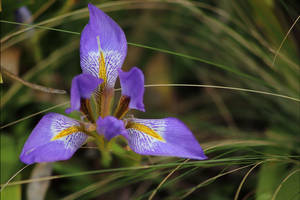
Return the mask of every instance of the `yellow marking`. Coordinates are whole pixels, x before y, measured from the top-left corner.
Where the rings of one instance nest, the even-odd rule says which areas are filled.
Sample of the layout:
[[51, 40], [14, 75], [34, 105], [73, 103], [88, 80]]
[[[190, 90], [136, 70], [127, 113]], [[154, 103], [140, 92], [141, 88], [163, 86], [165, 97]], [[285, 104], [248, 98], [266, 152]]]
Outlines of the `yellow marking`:
[[106, 73], [105, 59], [104, 56], [103, 52], [101, 48], [99, 36], [97, 36], [97, 40], [99, 52], [100, 56], [99, 54], [99, 78], [103, 79], [103, 85], [105, 85], [107, 80]]
[[78, 132], [83, 132], [83, 128], [79, 126], [72, 126], [68, 128], [64, 130], [63, 130], [58, 134], [51, 139], [51, 141], [53, 141], [61, 138], [72, 134]]
[[164, 142], [166, 142], [163, 137], [160, 136], [160, 135], [150, 128], [144, 125], [139, 123], [130, 122], [128, 123], [126, 128], [132, 128], [142, 132], [152, 137], [153, 137], [158, 140]]
[[126, 114], [129, 110], [130, 97], [126, 96], [124, 96], [122, 95], [119, 100], [119, 102], [114, 114], [115, 117], [119, 119], [122, 119]]

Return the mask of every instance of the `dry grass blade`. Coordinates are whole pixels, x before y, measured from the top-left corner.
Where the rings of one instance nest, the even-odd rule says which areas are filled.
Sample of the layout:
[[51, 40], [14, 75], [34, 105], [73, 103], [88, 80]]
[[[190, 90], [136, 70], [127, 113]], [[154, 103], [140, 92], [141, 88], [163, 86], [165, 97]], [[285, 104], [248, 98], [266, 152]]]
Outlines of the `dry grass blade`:
[[272, 63], [272, 67], [274, 66], [276, 59], [279, 53], [279, 52], [288, 36], [293, 28], [296, 24], [300, 18], [300, 15], [299, 15], [290, 28], [283, 39], [279, 47], [275, 53]]
[[[48, 70], [57, 66], [58, 65], [54, 65], [55, 62], [59, 62], [63, 57], [76, 49], [78, 45], [78, 40], [74, 40], [65, 46], [56, 50], [52, 53], [46, 58], [42, 60], [33, 67], [28, 71], [24, 75], [22, 78], [27, 81], [31, 80], [31, 79], [46, 68], [48, 67]], [[1, 108], [6, 105], [11, 98], [24, 86], [20, 84], [13, 84], [1, 98], [0, 107]]]
[[15, 173], [5, 184], [1, 185], [0, 193], [5, 189], [8, 184], [9, 186], [10, 181], [11, 181], [20, 173], [26, 168], [30, 165], [27, 165], [25, 166]]
[[34, 84], [24, 80], [5, 69], [1, 66], [1, 72], [5, 75], [13, 80], [17, 81], [26, 86], [32, 89], [41, 91], [46, 93], [59, 94], [66, 94], [66, 91], [64, 90], [57, 89], [46, 87], [40, 85]]
[[276, 189], [273, 195], [271, 200], [275, 200], [277, 195], [280, 190], [280, 189], [282, 186], [291, 176], [300, 171], [300, 169], [299, 169], [297, 170], [296, 170], [291, 173], [287, 176], [286, 177], [279, 185]]
[[246, 174], [243, 178], [241, 182], [235, 195], [234, 200], [238, 200], [239, 194], [244, 183], [249, 174], [259, 165], [263, 163], [265, 161], [260, 161], [262, 162], [259, 162], [252, 167]]
[[190, 160], [188, 159], [185, 160], [185, 161], [181, 163], [166, 176], [161, 182], [154, 190], [148, 199], [148, 200], [152, 200], [155, 195], [159, 189], [167, 180], [173, 173], [179, 169], [182, 165], [188, 161]]
[[199, 188], [204, 185], [210, 182], [211, 181], [213, 181], [220, 177], [221, 177], [225, 175], [230, 174], [243, 169], [249, 167], [253, 165], [254, 164], [250, 164], [248, 165], [234, 169], [227, 172], [222, 173], [218, 175], [208, 179], [202, 182], [201, 183], [194, 187], [178, 199], [185, 199], [187, 197]]

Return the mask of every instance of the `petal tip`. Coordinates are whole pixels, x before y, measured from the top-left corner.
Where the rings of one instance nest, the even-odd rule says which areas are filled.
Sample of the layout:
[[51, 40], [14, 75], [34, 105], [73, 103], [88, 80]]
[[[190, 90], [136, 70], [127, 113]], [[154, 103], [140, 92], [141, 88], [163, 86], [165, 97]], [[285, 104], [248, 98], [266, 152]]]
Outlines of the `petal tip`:
[[89, 11], [90, 12], [95, 9], [98, 9], [96, 6], [91, 3], [88, 3], [88, 7]]
[[138, 110], [142, 112], [145, 112], [145, 109], [144, 104], [137, 105], [133, 104], [134, 105], [129, 105], [130, 110], [131, 109], [135, 109]]

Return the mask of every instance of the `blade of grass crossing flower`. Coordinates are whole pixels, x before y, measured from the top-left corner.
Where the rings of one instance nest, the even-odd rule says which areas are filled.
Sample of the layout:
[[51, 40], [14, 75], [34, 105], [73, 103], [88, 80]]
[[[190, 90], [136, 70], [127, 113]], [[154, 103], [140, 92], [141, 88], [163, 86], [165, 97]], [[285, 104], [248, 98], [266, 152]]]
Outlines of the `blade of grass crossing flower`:
[[[265, 91], [255, 90], [243, 88], [232, 87], [215, 85], [194, 84], [148, 84], [144, 86], [147, 87], [197, 87], [221, 89], [232, 90], [247, 92], [260, 94], [273, 96], [291, 100], [298, 102], [300, 102], [300, 99], [296, 98], [297, 97], [292, 97], [280, 94], [273, 93]], [[120, 90], [121, 89], [116, 89], [116, 91]]]
[[[0, 20], [0, 23], [4, 23], [16, 25], [28, 26], [29, 27], [28, 30], [32, 29], [37, 28], [45, 30], [57, 31], [59, 32], [71, 34], [80, 35], [80, 33], [78, 32], [70, 31], [62, 29], [52, 28], [50, 27], [37, 25], [31, 24], [22, 23], [10, 21], [4, 20]], [[7, 39], [5, 36], [2, 40], [1, 38], [1, 43], [5, 42]]]
[[[128, 45], [130, 45], [143, 48], [152, 50], [156, 51], [173, 55], [185, 58], [192, 60], [198, 61], [204, 63], [221, 68], [221, 69], [234, 73], [234, 74], [242, 76], [251, 80], [253, 80], [262, 84], [265, 85], [266, 83], [252, 76], [243, 73], [230, 67], [210, 61], [196, 57], [188, 55], [181, 53], [176, 52], [164, 49], [153, 47], [141, 44], [134, 43], [132, 42], [128, 42]], [[46, 29], [57, 31], [73, 34], [75, 34], [79, 35], [81, 33], [75, 32], [62, 30], [60, 29], [48, 28]], [[12, 22], [0, 20], [0, 22], [13, 23], [15, 23], [16, 22]], [[34, 25], [30, 25], [26, 24], [26, 25], [31, 26], [33, 26]], [[23, 25], [25, 25], [21, 23], [17, 23]], [[40, 26], [36, 26], [34, 27], [38, 27]]]
[[131, 42], [128, 42], [128, 45], [130, 45], [143, 48], [152, 50], [160, 52], [177, 56], [185, 58], [192, 60], [198, 61], [204, 63], [220, 68], [226, 71], [228, 71], [240, 76], [250, 79], [265, 85], [267, 83], [265, 83], [258, 79], [249, 75], [234, 69], [234, 68], [226, 66], [222, 64], [215, 63], [211, 61], [188, 55], [182, 53], [178, 53], [173, 51], [168, 50], [154, 47], [149, 46], [135, 43]]

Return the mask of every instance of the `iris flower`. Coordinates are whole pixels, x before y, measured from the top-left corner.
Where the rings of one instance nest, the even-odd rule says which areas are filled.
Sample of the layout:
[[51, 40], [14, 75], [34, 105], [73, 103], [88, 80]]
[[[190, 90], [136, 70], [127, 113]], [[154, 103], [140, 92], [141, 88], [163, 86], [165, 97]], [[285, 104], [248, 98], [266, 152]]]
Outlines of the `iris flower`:
[[[170, 156], [202, 160], [207, 158], [204, 154], [202, 149], [190, 130], [179, 120], [175, 118], [153, 119], [140, 119], [132, 117], [126, 118], [127, 114], [130, 109], [145, 111], [143, 102], [144, 88], [144, 76], [141, 70], [134, 66], [129, 72], [122, 71], [121, 67], [126, 56], [127, 50], [127, 42], [123, 31], [116, 22], [96, 7], [91, 4], [88, 5], [90, 16], [89, 22], [85, 27], [81, 34], [80, 47], [80, 64], [83, 72], [73, 78], [71, 88], [71, 95], [70, 108], [66, 109], [66, 113], [77, 111], [81, 112], [82, 116], [81, 120], [76, 120], [57, 113], [50, 113], [45, 115], [39, 122], [30, 135], [24, 146], [20, 157], [21, 161], [27, 164], [42, 162], [51, 162], [69, 159], [86, 141], [89, 136], [94, 137], [96, 142], [104, 138], [108, 141], [115, 137], [120, 135], [126, 138], [131, 149], [137, 153], [143, 155]], [[119, 76], [122, 93], [114, 113], [111, 113], [112, 102], [114, 94], [114, 85]]]

